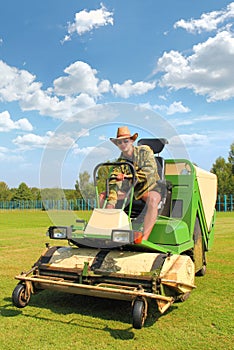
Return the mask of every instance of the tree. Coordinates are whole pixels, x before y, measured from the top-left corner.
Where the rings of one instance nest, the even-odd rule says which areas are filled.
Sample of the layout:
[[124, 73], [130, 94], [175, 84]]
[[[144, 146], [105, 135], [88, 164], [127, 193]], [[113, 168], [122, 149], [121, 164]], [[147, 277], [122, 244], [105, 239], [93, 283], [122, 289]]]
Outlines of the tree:
[[229, 157], [228, 158], [229, 162], [231, 165], [232, 171], [232, 175], [234, 175], [234, 142], [233, 142], [230, 147]]
[[79, 183], [77, 179], [75, 185], [76, 198], [82, 198], [81, 191], [80, 193]]
[[[87, 171], [83, 171], [85, 172], [79, 174], [79, 181], [77, 180], [75, 185], [76, 195], [77, 193], [77, 198], [81, 198], [90, 199], [95, 198], [96, 194], [95, 195], [95, 190], [93, 182], [90, 182], [90, 175]], [[97, 180], [98, 192], [100, 193], [106, 190], [106, 181], [109, 177], [111, 168], [110, 166], [100, 166], [98, 169], [97, 176]]]
[[77, 197], [77, 193], [76, 190], [68, 189], [64, 189], [65, 198], [68, 200], [75, 200], [79, 197]]
[[85, 172], [79, 174], [79, 186], [81, 190], [85, 188], [89, 183], [90, 179], [90, 175], [87, 171], [83, 171]]
[[217, 175], [218, 183], [218, 194], [233, 194], [234, 192], [234, 143], [232, 143], [229, 154], [228, 161], [227, 163], [223, 157], [218, 157], [212, 167], [211, 172], [212, 172]]
[[97, 181], [99, 193], [105, 191], [106, 189], [106, 180], [109, 178], [110, 172], [111, 167], [105, 166], [101, 166], [98, 170], [98, 179]]
[[87, 171], [83, 171], [85, 172], [79, 174], [79, 181], [76, 181], [76, 186], [75, 184], [76, 191], [80, 193], [80, 198], [89, 199], [94, 198], [95, 196], [95, 192], [94, 185], [91, 181], [90, 183], [90, 175]]
[[41, 199], [44, 200], [61, 200], [65, 199], [65, 194], [63, 190], [64, 189], [58, 188], [46, 188], [42, 189], [40, 193], [41, 193]]
[[6, 201], [10, 200], [11, 196], [11, 193], [9, 189], [7, 184], [5, 182], [1, 181], [0, 184], [0, 201]]
[[32, 200], [33, 196], [32, 197], [32, 193], [29, 187], [28, 187], [24, 182], [20, 184], [14, 195], [12, 199], [14, 201], [21, 201]]
[[226, 162], [224, 158], [222, 157], [218, 157], [220, 158], [217, 158], [215, 163], [214, 163], [212, 168], [211, 171], [212, 172], [215, 174], [216, 174], [218, 182], [218, 194], [227, 194], [228, 180], [230, 174], [229, 174]]
[[40, 189], [36, 188], [37, 187], [33, 187], [31, 188], [32, 198], [34, 200], [41, 200], [41, 196]]

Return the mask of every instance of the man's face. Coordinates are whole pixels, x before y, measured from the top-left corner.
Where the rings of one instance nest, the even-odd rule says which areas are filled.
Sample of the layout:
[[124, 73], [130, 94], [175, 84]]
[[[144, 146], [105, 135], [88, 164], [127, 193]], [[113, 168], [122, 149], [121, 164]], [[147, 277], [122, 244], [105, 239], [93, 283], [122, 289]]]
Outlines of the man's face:
[[131, 150], [132, 148], [133, 140], [129, 139], [131, 138], [125, 138], [127, 139], [123, 139], [117, 140], [117, 144], [119, 148], [121, 151], [122, 152], [127, 152]]

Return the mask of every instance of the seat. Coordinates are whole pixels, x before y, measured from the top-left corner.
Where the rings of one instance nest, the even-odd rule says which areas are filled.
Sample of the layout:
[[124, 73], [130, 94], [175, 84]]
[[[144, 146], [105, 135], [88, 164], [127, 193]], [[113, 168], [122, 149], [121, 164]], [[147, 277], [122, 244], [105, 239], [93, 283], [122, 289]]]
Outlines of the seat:
[[163, 158], [160, 156], [155, 156], [156, 164], [157, 164], [158, 174], [161, 180], [164, 180], [165, 178], [165, 165], [164, 158]]

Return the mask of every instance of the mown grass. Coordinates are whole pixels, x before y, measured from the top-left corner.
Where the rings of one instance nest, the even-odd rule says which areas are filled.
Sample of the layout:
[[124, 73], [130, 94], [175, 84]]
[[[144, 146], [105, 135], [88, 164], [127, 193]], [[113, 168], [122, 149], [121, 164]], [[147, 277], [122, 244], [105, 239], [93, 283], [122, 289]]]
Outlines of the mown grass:
[[[208, 267], [206, 277], [196, 277], [197, 288], [185, 303], [174, 304], [164, 315], [160, 316], [155, 305], [151, 304], [146, 324], [142, 330], [134, 330], [131, 325], [131, 305], [127, 302], [93, 298], [48, 291], [33, 295], [29, 305], [24, 309], [18, 309], [11, 304], [11, 294], [17, 282], [13, 277], [21, 271], [29, 269], [40, 255], [48, 239], [45, 235], [47, 228], [51, 223], [51, 219], [46, 212], [38, 211], [0, 211], [0, 305], [1, 309], [0, 320], [1, 324], [0, 341], [0, 349], [46, 349], [117, 349], [164, 349], [216, 349], [232, 349], [234, 341], [233, 322], [233, 255], [234, 231], [234, 213], [218, 213], [213, 250], [208, 253]], [[89, 213], [82, 213], [86, 218]]]

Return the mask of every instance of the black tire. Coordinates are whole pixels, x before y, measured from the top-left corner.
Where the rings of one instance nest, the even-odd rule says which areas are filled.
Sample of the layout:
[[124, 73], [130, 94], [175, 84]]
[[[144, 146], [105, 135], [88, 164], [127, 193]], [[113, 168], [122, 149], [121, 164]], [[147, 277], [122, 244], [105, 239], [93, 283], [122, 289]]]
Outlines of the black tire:
[[185, 302], [189, 297], [190, 296], [190, 292], [187, 292], [185, 293], [180, 296], [179, 297], [177, 301], [181, 302]]
[[206, 259], [204, 245], [201, 228], [200, 223], [198, 217], [196, 219], [193, 238], [194, 239], [193, 258], [195, 265], [195, 272], [196, 276], [204, 276], [206, 271]]
[[203, 266], [200, 270], [196, 272], [196, 276], [205, 276], [206, 272], [206, 265], [203, 265]]
[[19, 308], [23, 308], [27, 306], [29, 302], [31, 295], [31, 294], [27, 292], [26, 285], [21, 283], [17, 285], [13, 291], [12, 295], [12, 299], [13, 305]]
[[143, 327], [146, 317], [146, 307], [145, 302], [144, 300], [136, 299], [133, 305], [132, 314], [133, 324], [133, 328], [137, 329], [141, 329]]

